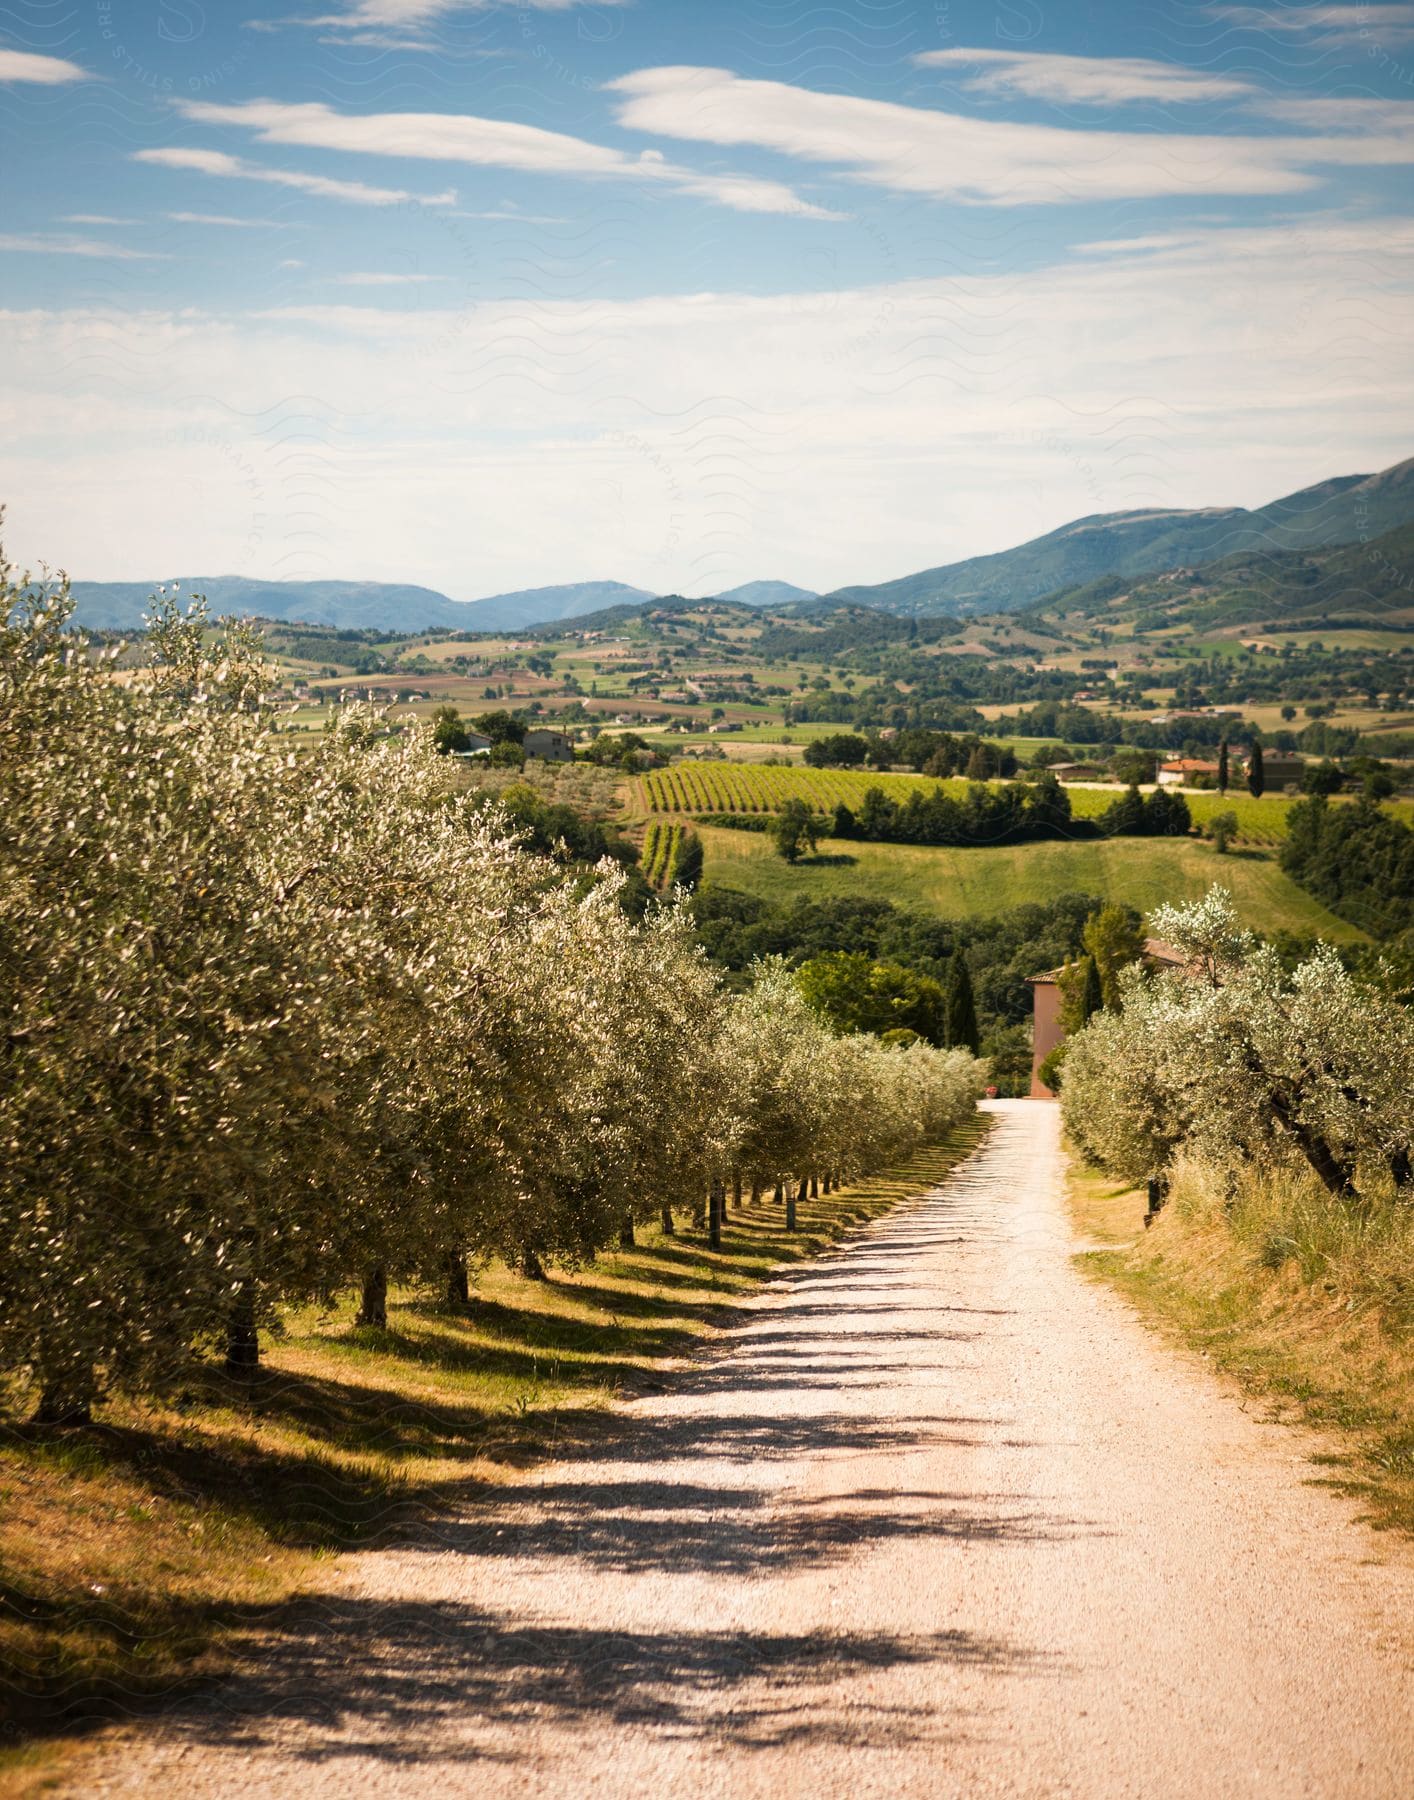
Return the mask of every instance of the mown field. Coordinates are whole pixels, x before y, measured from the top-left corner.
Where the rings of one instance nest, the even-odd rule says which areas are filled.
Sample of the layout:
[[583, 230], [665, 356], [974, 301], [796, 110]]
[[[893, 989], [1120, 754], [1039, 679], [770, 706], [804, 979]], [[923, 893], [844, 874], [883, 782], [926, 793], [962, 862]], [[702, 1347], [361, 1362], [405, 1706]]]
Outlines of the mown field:
[[822, 843], [819, 854], [789, 865], [776, 852], [767, 834], [709, 826], [699, 828], [705, 849], [705, 880], [780, 904], [801, 897], [879, 898], [951, 918], [975, 914], [991, 916], [1023, 903], [1049, 901], [1064, 893], [1087, 893], [1149, 911], [1160, 903], [1199, 898], [1215, 880], [1230, 887], [1243, 918], [1255, 929], [1321, 936], [1336, 942], [1362, 941], [1364, 934], [1323, 907], [1284, 874], [1270, 851], [1245, 850], [1218, 856], [1211, 846], [1193, 839], [1100, 839], [993, 847], [929, 847], [832, 840]]
[[[646, 774], [642, 784], [644, 806], [648, 811], [691, 814], [776, 812], [788, 799], [800, 798], [818, 812], [829, 812], [840, 803], [858, 810], [868, 789], [878, 787], [895, 800], [906, 800], [911, 793], [940, 786], [955, 798], [965, 798], [970, 783], [960, 777], [941, 781], [914, 774], [846, 771], [716, 762], [684, 763]], [[1248, 845], [1278, 845], [1286, 835], [1286, 814], [1293, 800], [1286, 795], [1265, 795], [1259, 800], [1242, 791], [1189, 793], [1184, 795], [1195, 823], [1201, 826], [1222, 812], [1235, 814], [1240, 838]], [[1116, 799], [1118, 790], [1112, 788], [1068, 786], [1073, 818], [1098, 818]], [[1391, 810], [1407, 820], [1414, 815], [1414, 802], [1394, 802]]]

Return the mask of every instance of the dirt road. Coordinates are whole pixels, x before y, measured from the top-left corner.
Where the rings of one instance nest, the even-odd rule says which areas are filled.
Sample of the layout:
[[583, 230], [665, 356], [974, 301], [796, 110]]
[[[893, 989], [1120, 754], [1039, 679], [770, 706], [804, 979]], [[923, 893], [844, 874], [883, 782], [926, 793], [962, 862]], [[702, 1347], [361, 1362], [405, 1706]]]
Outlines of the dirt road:
[[881, 1796], [1391, 1797], [1414, 1796], [1414, 1566], [1400, 1548], [1355, 1526], [1348, 1505], [1314, 1486], [1301, 1438], [1249, 1416], [1204, 1373], [1156, 1343], [1115, 1299], [1077, 1272], [1061, 1200], [1056, 1110], [1043, 1103], [1002, 1102], [991, 1141], [941, 1188], [829, 1258], [791, 1272], [760, 1299], [730, 1350], [666, 1395], [637, 1403], [597, 1460], [550, 1466], [424, 1547], [348, 1560], [320, 1624], [290, 1629], [257, 1673], [113, 1746], [82, 1774], [83, 1792], [216, 1795]]

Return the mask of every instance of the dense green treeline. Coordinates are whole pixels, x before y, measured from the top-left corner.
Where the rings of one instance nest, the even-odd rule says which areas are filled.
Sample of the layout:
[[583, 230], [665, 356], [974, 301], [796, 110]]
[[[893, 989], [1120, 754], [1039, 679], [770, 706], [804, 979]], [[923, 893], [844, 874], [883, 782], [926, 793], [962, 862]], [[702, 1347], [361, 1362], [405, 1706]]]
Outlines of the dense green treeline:
[[1282, 868], [1335, 913], [1378, 938], [1390, 938], [1414, 929], [1414, 831], [1366, 798], [1349, 805], [1332, 806], [1320, 795], [1295, 804], [1287, 814], [1287, 837], [1281, 848]]

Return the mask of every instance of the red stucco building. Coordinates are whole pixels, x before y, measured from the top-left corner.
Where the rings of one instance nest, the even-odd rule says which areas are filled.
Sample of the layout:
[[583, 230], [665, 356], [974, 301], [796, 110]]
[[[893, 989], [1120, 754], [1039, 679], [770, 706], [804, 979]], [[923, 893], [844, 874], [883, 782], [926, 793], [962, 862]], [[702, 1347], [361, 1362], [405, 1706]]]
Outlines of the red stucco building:
[[[1054, 1091], [1042, 1082], [1039, 1071], [1046, 1058], [1064, 1039], [1066, 1034], [1062, 1019], [1061, 969], [1054, 969], [1028, 979], [1033, 991], [1033, 1059], [1030, 1095], [1034, 1098], [1055, 1098]], [[1185, 960], [1174, 947], [1155, 938], [1146, 938], [1144, 944], [1144, 961], [1154, 967], [1182, 967]]]

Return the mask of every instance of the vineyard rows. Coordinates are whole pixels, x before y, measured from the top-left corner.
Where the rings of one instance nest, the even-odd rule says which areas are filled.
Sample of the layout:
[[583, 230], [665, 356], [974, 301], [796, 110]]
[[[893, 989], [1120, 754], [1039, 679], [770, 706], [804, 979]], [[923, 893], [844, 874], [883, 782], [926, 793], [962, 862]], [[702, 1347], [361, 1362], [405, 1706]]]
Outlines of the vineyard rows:
[[[971, 784], [960, 778], [936, 780], [915, 775], [814, 769], [785, 765], [768, 766], [731, 762], [683, 763], [647, 774], [644, 783], [648, 806], [657, 812], [686, 814], [775, 813], [788, 799], [802, 799], [814, 810], [828, 815], [840, 803], [857, 811], [870, 787], [880, 788], [892, 799], [903, 802], [914, 791], [930, 792], [939, 785], [954, 798], [964, 799]], [[1236, 814], [1240, 838], [1252, 844], [1276, 844], [1286, 836], [1286, 796], [1253, 797], [1240, 791], [1184, 794], [1194, 821], [1200, 827], [1220, 812]], [[1067, 789], [1075, 819], [1095, 819], [1115, 801], [1118, 790], [1072, 786]]]
[[[781, 765], [773, 766], [726, 762], [722, 763], [683, 763], [647, 774], [645, 782], [650, 807], [658, 811], [691, 813], [774, 813], [789, 799], [800, 798], [817, 811], [831, 811], [839, 803], [857, 808], [869, 787], [880, 787], [894, 799], [904, 799], [923, 783], [913, 775], [867, 774]], [[942, 783], [965, 792], [966, 782]]]
[[640, 865], [646, 880], [653, 888], [662, 888], [668, 881], [676, 862], [683, 835], [684, 828], [679, 823], [655, 820], [648, 829], [640, 859]]

